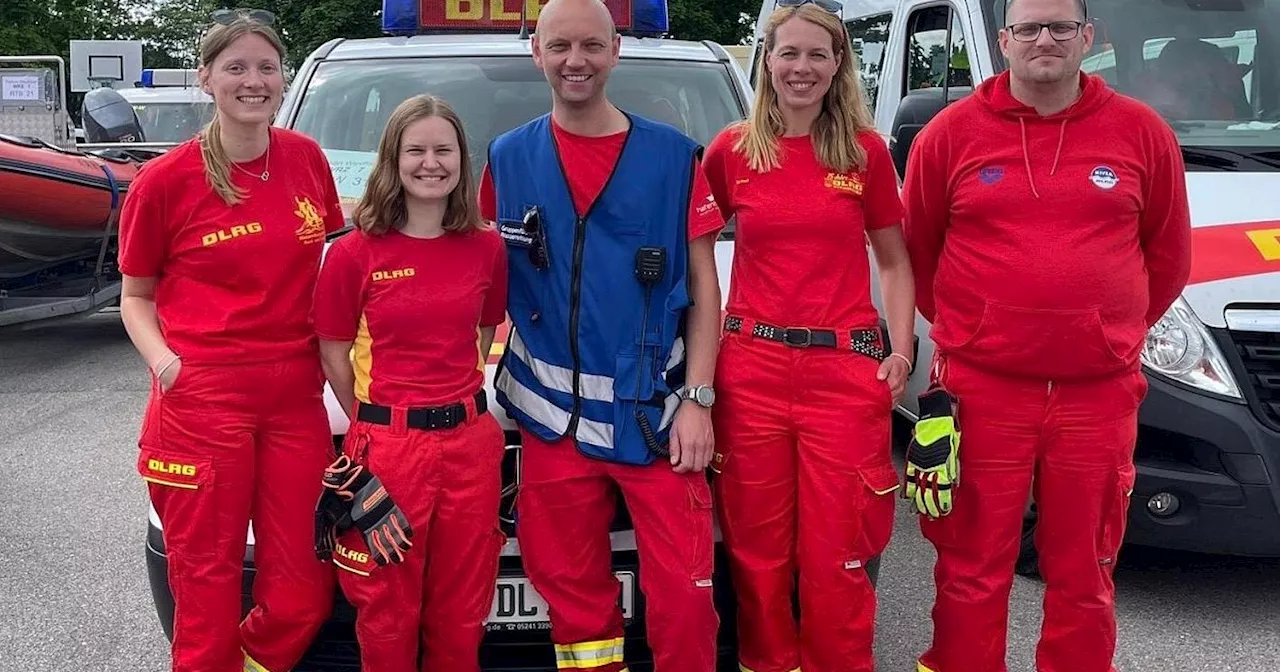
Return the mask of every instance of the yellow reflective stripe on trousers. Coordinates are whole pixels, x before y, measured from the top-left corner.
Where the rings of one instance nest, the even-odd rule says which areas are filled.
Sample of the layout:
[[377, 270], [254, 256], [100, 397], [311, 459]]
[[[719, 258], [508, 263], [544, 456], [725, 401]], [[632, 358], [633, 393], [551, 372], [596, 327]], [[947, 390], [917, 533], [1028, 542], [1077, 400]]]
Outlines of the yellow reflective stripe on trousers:
[[[739, 668], [740, 672], [753, 672], [755, 671], [740, 663], [739, 664]], [[788, 672], [802, 672], [802, 668], [798, 667]]]
[[624, 640], [621, 636], [614, 639], [593, 641], [564, 645], [556, 644], [555, 649], [558, 669], [590, 669], [614, 663], [620, 663], [624, 661]]
[[935, 671], [927, 667], [921, 662], [917, 661], [917, 672], [935, 672]]

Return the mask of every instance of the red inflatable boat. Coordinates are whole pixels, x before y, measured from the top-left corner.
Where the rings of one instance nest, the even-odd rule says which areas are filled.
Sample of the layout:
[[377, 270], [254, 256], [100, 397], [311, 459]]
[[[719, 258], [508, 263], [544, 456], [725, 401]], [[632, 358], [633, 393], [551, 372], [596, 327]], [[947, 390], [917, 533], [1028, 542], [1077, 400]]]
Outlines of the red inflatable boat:
[[113, 208], [119, 205], [145, 157], [127, 151], [111, 150], [92, 154], [60, 149], [36, 140], [0, 135], [0, 276], [28, 273], [34, 268], [98, 253]]

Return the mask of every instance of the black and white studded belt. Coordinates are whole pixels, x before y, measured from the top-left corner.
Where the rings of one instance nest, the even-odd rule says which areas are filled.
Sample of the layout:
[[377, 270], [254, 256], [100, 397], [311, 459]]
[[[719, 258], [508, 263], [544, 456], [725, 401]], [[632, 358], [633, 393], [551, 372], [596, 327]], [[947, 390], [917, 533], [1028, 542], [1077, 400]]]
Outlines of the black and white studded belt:
[[[881, 327], [858, 329], [853, 329], [848, 332], [800, 327], [779, 327], [739, 316], [730, 315], [725, 318], [724, 329], [730, 332], [747, 333], [754, 337], [775, 341], [791, 347], [804, 348], [810, 347], [847, 348], [881, 362], [890, 355], [888, 331]], [[847, 342], [842, 338], [847, 332], [848, 338]]]

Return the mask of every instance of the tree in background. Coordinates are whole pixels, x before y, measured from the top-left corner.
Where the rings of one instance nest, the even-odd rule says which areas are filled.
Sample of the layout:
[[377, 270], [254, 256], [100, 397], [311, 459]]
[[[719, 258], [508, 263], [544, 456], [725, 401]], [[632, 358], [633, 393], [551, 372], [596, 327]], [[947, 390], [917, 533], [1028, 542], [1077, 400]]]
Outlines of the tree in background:
[[[286, 68], [294, 72], [311, 52], [324, 43], [337, 37], [360, 38], [381, 36], [381, 0], [0, 0], [0, 55], [60, 55], [69, 62], [69, 42], [74, 39], [122, 39], [143, 41], [144, 68], [195, 68], [199, 41], [213, 10], [224, 7], [251, 7], [269, 10], [277, 15], [277, 28], [289, 52]], [[668, 37], [677, 39], [710, 40], [728, 45], [744, 44], [750, 39], [760, 0], [668, 0], [670, 27]], [[81, 94], [68, 94], [68, 104], [73, 116], [78, 118]]]

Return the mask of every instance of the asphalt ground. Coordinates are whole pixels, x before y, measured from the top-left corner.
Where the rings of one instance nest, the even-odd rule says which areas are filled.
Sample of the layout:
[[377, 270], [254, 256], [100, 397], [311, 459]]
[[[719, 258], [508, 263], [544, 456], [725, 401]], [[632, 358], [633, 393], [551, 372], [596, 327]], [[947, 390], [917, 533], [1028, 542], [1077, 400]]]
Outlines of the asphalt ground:
[[[168, 669], [168, 647], [151, 602], [143, 554], [147, 507], [143, 485], [135, 473], [136, 435], [149, 387], [148, 378], [116, 315], [106, 313], [84, 321], [21, 332], [0, 332], [0, 510], [5, 521], [0, 538], [0, 670], [20, 672], [162, 672]], [[1123, 672], [1261, 672], [1275, 669], [1280, 657], [1280, 560], [1231, 558], [1126, 548], [1117, 569], [1120, 640], [1115, 664]], [[904, 507], [880, 573], [877, 655], [881, 671], [912, 672], [914, 656], [929, 644], [933, 550], [920, 536], [916, 522]], [[1011, 599], [1008, 666], [1012, 672], [1034, 670], [1034, 646], [1040, 627], [1041, 583], [1018, 577]]]

